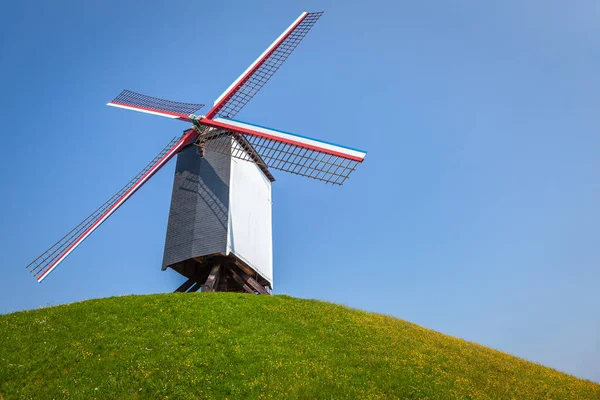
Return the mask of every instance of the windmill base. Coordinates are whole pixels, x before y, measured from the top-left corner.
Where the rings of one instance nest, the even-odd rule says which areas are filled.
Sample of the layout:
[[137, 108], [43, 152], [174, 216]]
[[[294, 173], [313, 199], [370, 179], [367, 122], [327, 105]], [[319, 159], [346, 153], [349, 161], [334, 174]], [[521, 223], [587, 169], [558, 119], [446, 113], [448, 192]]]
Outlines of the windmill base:
[[216, 255], [208, 257], [199, 257], [187, 260], [170, 267], [188, 278], [175, 292], [195, 292], [199, 290], [203, 292], [235, 292], [270, 295], [270, 284], [255, 273], [253, 269], [244, 264], [234, 256], [228, 256]]

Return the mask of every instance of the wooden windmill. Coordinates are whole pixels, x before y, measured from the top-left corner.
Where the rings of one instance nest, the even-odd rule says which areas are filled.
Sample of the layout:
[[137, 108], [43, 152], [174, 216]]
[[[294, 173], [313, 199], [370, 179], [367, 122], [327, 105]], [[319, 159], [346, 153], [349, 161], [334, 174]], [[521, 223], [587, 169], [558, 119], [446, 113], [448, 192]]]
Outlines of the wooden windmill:
[[271, 183], [275, 181], [270, 169], [285, 171], [340, 186], [367, 154], [363, 151], [233, 119], [274, 74], [321, 16], [322, 12], [303, 12], [218, 98], [207, 115], [194, 115], [204, 105], [169, 101], [125, 90], [108, 105], [184, 121], [193, 125], [180, 136], [174, 139], [138, 174], [123, 188], [54, 245], [27, 266], [40, 283], [84, 240], [176, 154], [177, 160], [162, 268], [171, 268], [188, 278], [176, 291], [239, 291], [268, 294], [273, 284]]

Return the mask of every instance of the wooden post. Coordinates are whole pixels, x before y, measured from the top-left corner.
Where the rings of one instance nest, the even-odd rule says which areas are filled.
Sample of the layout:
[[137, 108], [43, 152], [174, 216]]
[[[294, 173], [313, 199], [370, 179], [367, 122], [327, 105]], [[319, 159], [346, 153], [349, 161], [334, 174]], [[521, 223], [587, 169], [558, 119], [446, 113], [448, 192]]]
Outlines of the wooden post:
[[215, 291], [215, 288], [218, 282], [219, 274], [220, 276], [221, 266], [219, 265], [214, 265], [206, 281], [202, 286], [202, 292], [211, 292]]
[[255, 291], [261, 294], [269, 294], [265, 288], [261, 285], [253, 278], [242, 270], [238, 268], [234, 267], [232, 270], [236, 269], [236, 274], [242, 279], [245, 284], [253, 289], [252, 293], [253, 292]]
[[188, 280], [183, 283], [180, 287], [175, 290], [175, 292], [186, 292], [195, 282], [196, 281], [192, 278], [189, 278]]
[[245, 283], [238, 273], [232, 269], [229, 269], [229, 272], [232, 277], [241, 287], [245, 292], [250, 293], [254, 293], [254, 289]]
[[202, 285], [198, 282], [194, 282], [194, 284], [188, 291], [188, 293], [192, 293], [198, 291]]
[[228, 290], [228, 268], [225, 266], [223, 266], [222, 269], [220, 276], [219, 283], [217, 287], [217, 291], [222, 292], [227, 292]]

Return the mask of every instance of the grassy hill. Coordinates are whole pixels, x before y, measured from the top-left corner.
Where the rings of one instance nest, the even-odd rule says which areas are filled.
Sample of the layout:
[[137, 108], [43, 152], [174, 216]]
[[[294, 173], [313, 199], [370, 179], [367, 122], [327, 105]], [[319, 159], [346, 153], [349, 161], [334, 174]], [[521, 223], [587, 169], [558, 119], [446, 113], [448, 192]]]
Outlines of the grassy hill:
[[404, 321], [327, 303], [280, 296], [259, 296], [217, 293], [199, 294], [174, 294], [110, 298], [0, 316], [0, 399], [25, 398], [125, 399], [264, 398], [350, 399], [367, 398], [446, 399], [450, 398], [491, 399], [600, 399], [600, 386], [481, 346], [435, 332]]

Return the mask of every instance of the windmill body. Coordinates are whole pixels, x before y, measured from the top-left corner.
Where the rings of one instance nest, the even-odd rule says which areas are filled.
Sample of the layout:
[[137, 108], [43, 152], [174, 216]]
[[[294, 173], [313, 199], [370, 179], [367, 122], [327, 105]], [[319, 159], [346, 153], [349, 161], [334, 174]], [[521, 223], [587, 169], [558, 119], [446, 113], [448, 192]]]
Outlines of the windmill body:
[[177, 159], [162, 268], [171, 268], [188, 278], [176, 291], [237, 291], [267, 294], [273, 287], [272, 210], [271, 186], [275, 179], [270, 170], [278, 170], [341, 186], [366, 155], [364, 151], [263, 126], [233, 119], [277, 71], [321, 16], [321, 12], [312, 13], [304, 12], [220, 95], [206, 115], [194, 115], [203, 104], [177, 102], [148, 96], [125, 90], [107, 105], [191, 123], [192, 127], [170, 141], [160, 153], [126, 185], [71, 231], [27, 266], [39, 282], [45, 279], [65, 258], [172, 158], [177, 155]]
[[[273, 288], [273, 280], [271, 183], [274, 179], [255, 163], [243, 160], [209, 150], [201, 151], [200, 147], [190, 146], [178, 153], [162, 268], [171, 268], [195, 282], [208, 275], [214, 265], [220, 265], [220, 280], [227, 279], [229, 268], [238, 268], [238, 274], [250, 276], [264, 288]], [[233, 279], [228, 285], [228, 290], [234, 290], [239, 287]], [[226, 137], [219, 140], [234, 146], [238, 144]]]

